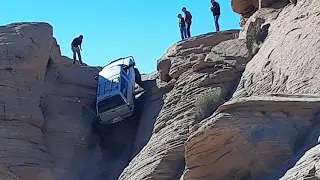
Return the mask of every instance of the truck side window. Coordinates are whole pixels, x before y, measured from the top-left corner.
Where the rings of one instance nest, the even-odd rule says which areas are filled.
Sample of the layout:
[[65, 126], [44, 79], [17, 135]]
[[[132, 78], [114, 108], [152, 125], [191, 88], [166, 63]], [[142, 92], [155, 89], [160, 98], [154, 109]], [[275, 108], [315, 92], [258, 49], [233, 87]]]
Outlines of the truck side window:
[[125, 71], [128, 76], [129, 74], [129, 67], [128, 66], [124, 66], [122, 67], [124, 71]]

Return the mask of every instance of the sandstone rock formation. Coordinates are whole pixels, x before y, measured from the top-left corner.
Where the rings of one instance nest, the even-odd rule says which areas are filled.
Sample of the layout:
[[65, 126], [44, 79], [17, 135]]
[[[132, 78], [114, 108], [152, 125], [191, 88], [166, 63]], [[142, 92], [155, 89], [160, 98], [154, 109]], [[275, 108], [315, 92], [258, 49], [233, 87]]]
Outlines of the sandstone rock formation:
[[305, 153], [305, 155], [297, 162], [295, 166], [286, 173], [280, 180], [284, 180], [303, 179], [312, 179], [316, 180], [320, 178], [319, 173], [319, 158], [320, 146], [318, 145], [317, 145]]
[[[94, 179], [104, 175], [105, 168], [104, 164], [105, 150], [102, 145], [98, 147], [96, 137], [91, 128], [91, 123], [97, 119], [88, 109], [79, 107], [78, 98], [93, 109], [95, 102], [96, 82], [94, 78], [98, 72], [97, 67], [84, 67], [74, 66], [69, 58], [61, 56], [59, 45], [52, 36], [52, 27], [46, 23], [15, 23], [0, 27], [1, 69], [1, 89], [3, 93], [0, 97], [1, 105], [1, 151], [0, 162], [6, 165], [11, 172], [23, 180], [50, 179]], [[126, 161], [119, 169], [119, 174], [128, 162]], [[131, 153], [127, 152], [125, 156]]]
[[233, 30], [219, 33], [212, 33], [192, 38], [186, 41], [179, 42], [170, 47], [165, 55], [158, 61], [159, 79], [160, 82], [171, 84], [172, 90], [165, 95], [164, 103], [155, 123], [152, 135], [148, 143], [134, 159], [130, 163], [119, 178], [122, 179], [179, 179], [185, 167], [184, 156], [184, 144], [188, 137], [193, 126], [197, 124], [197, 118], [195, 118], [197, 94], [205, 93], [215, 87], [220, 87], [222, 90], [221, 96], [227, 99], [230, 94], [233, 90], [240, 77], [246, 63], [247, 63], [249, 54], [244, 40], [236, 40], [238, 31]]
[[[186, 148], [186, 162], [188, 169], [185, 175], [185, 179], [241, 179], [256, 178], [262, 173], [266, 172], [274, 165], [280, 164], [290, 158], [298, 150], [300, 141], [304, 139], [308, 130], [312, 125], [313, 114], [319, 107], [319, 98], [309, 97], [275, 96], [264, 96], [255, 97], [241, 98], [227, 102], [216, 111], [218, 114], [208, 119], [189, 139]], [[215, 169], [218, 171], [209, 171], [209, 169]]]
[[231, 4], [233, 11], [240, 14], [241, 16], [240, 21], [240, 25], [241, 27], [245, 24], [249, 17], [253, 15], [257, 10], [266, 9], [264, 10], [269, 9], [269, 10], [273, 9], [277, 9], [279, 10], [289, 3], [289, 0], [231, 0]]
[[99, 71], [98, 67], [73, 65], [70, 59], [61, 55], [59, 46], [52, 34], [52, 27], [46, 23], [15, 23], [0, 27], [0, 88], [3, 93], [0, 96], [0, 146], [0, 179], [43, 180], [74, 180], [83, 179], [138, 180], [142, 179], [173, 180], [226, 180], [268, 180], [319, 179], [319, 147], [317, 143], [320, 131], [319, 121], [320, 98], [318, 81], [319, 67], [320, 3], [316, 0], [300, 0], [296, 6], [288, 4], [288, 1], [256, 1], [232, 0], [233, 9], [246, 19], [242, 29], [206, 34], [175, 43], [167, 51], [157, 62], [157, 71], [143, 76], [142, 87], [136, 87], [136, 111], [132, 117], [113, 125], [101, 126], [92, 112], [87, 107], [81, 107], [77, 102], [78, 98], [90, 108], [94, 110], [96, 87], [94, 77]]
[[0, 165], [0, 180], [19, 180], [16, 176], [12, 174], [6, 166], [2, 165]]
[[0, 162], [6, 165], [11, 172], [22, 180], [53, 179], [78, 179], [82, 178], [91, 179], [98, 176], [104, 170], [99, 165], [103, 150], [98, 145], [91, 128], [91, 122], [96, 118], [85, 108], [81, 108], [77, 102], [78, 98], [90, 106], [95, 102], [96, 82], [93, 77], [98, 73], [98, 69], [94, 67], [84, 67], [74, 66], [69, 58], [61, 56], [59, 47], [52, 35], [52, 27], [46, 23], [15, 23], [0, 27], [0, 50], [1, 83], [0, 88], [3, 93], [0, 97], [1, 115], [1, 141]]
[[49, 56], [52, 44], [52, 30], [51, 26], [45, 23], [31, 23], [27, 24], [21, 23], [17, 23], [0, 27], [0, 63], [1, 71], [0, 83], [1, 92], [0, 100], [1, 134], [1, 141], [0, 162], [5, 164], [15, 175], [24, 179], [36, 179], [42, 173], [50, 172], [51, 164], [51, 160], [45, 145], [42, 129], [44, 125], [44, 121], [42, 113], [39, 107], [40, 97], [43, 91], [44, 79], [47, 61]]
[[[319, 38], [314, 38], [319, 36], [319, 11], [320, 3], [316, 0], [300, 2], [304, 4], [298, 8], [291, 6], [287, 6], [278, 14], [277, 18], [271, 21], [267, 36], [259, 51], [247, 65], [236, 91], [230, 101], [219, 107], [215, 114], [203, 121], [199, 129], [190, 136], [186, 145], [186, 159], [187, 169], [183, 179], [263, 179], [262, 175], [267, 176], [269, 171], [276, 175], [277, 170], [270, 170], [276, 165], [280, 165], [296, 155], [306, 142], [306, 139], [311, 138], [315, 139], [313, 143], [317, 143], [312, 130], [316, 123], [320, 100], [318, 94], [319, 90], [317, 73], [318, 75]], [[295, 168], [291, 169], [282, 179], [303, 179], [306, 175], [303, 170], [299, 173], [300, 163], [307, 164], [302, 158]], [[269, 179], [281, 179], [281, 172], [275, 176]], [[248, 21], [256, 19], [255, 14]], [[312, 171], [312, 165], [305, 170]], [[309, 153], [314, 154], [315, 149]], [[209, 171], [213, 169], [218, 171]]]
[[[52, 169], [56, 179], [81, 179], [79, 178], [93, 179], [99, 174], [100, 170], [98, 163], [102, 156], [102, 152], [95, 143], [90, 141], [94, 140], [91, 125], [96, 116], [87, 109], [82, 108], [77, 101], [79, 99], [91, 107], [95, 105], [96, 82], [93, 78], [98, 74], [98, 69], [94, 67], [81, 67], [73, 65], [70, 59], [61, 56], [60, 49], [55, 40], [54, 40], [51, 47], [50, 55], [48, 56], [43, 93], [41, 94], [40, 105], [45, 122], [43, 129], [44, 137], [47, 149], [53, 162]], [[83, 169], [88, 169], [84, 173]]]
[[[1, 81], [0, 87], [2, 91], [1, 99], [1, 147], [0, 162], [6, 165], [11, 172], [22, 180], [53, 179], [59, 180], [82, 179], [116, 179], [131, 159], [147, 142], [152, 132], [154, 122], [163, 104], [162, 96], [164, 92], [168, 91], [167, 85], [160, 88], [155, 87], [157, 74], [143, 75], [143, 88], [137, 92], [137, 112], [133, 117], [111, 126], [101, 126], [92, 112], [88, 109], [79, 105], [77, 100], [84, 102], [89, 108], [94, 109], [95, 104], [96, 84], [94, 78], [99, 71], [99, 67], [77, 66], [73, 65], [70, 59], [61, 55], [60, 48], [52, 34], [52, 27], [46, 23], [15, 23], [0, 27], [0, 37], [1, 59], [0, 63]], [[141, 107], [146, 111], [140, 112]]]
[[[1, 39], [0, 45], [1, 49], [1, 84], [0, 88], [3, 92], [1, 98], [1, 110], [2, 134], [0, 163], [5, 164], [11, 172], [23, 180], [50, 179], [64, 180], [77, 179], [116, 179], [131, 159], [147, 142], [152, 132], [154, 121], [162, 106], [163, 102], [162, 97], [164, 92], [168, 91], [166, 87], [156, 88], [156, 74], [143, 76], [143, 88], [137, 93], [137, 113], [131, 118], [111, 126], [100, 126], [94, 114], [88, 109], [79, 105], [77, 99], [82, 101], [93, 110], [95, 105], [96, 83], [94, 79], [100, 68], [86, 66], [82, 67], [73, 65], [70, 59], [61, 55], [60, 48], [52, 34], [52, 27], [46, 23], [16, 23], [0, 27]], [[144, 113], [138, 110], [144, 108]]]

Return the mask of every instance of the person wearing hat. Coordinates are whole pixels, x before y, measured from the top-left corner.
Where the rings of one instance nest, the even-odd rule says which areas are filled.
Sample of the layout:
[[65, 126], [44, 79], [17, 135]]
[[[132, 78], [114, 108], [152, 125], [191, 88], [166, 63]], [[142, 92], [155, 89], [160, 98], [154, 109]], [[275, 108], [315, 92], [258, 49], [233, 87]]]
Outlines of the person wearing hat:
[[82, 58], [81, 60], [81, 55], [80, 51], [82, 51], [81, 44], [82, 44], [83, 36], [84, 35], [80, 35], [79, 37], [73, 39], [72, 44], [71, 42], [71, 47], [73, 54], [73, 64], [75, 64], [76, 58], [76, 54], [78, 55], [79, 61], [81, 65], [83, 65]]

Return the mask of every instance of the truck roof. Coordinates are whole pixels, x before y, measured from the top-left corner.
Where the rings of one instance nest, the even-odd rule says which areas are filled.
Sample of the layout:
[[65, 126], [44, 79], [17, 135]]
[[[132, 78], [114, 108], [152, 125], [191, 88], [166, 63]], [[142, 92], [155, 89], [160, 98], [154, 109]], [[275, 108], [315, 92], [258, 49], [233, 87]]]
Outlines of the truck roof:
[[112, 61], [107, 65], [103, 68], [108, 68], [118, 65], [127, 65], [127, 66], [131, 65], [135, 65], [134, 58], [131, 56], [127, 56], [129, 57], [120, 58]]

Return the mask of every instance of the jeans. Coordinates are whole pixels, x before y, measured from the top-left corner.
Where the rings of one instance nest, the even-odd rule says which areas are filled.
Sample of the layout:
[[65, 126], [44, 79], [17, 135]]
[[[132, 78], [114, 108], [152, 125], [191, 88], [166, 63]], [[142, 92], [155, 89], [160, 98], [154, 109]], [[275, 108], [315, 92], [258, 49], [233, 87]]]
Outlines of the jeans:
[[81, 55], [79, 47], [75, 47], [71, 46], [71, 48], [73, 52], [73, 64], [75, 64], [76, 59], [76, 55], [77, 53], [80, 63], [81, 64], [82, 64]]
[[187, 27], [186, 30], [187, 34], [186, 32], [187, 36], [187, 37], [191, 37], [190, 29], [192, 22], [190, 21], [191, 22], [186, 22]]
[[187, 33], [186, 28], [180, 28], [180, 31], [182, 40], [183, 40], [187, 38], [187, 34], [185, 33]]
[[220, 30], [219, 23], [219, 21], [218, 23], [220, 15], [215, 15], [214, 18], [215, 23], [216, 31], [219, 31]]

